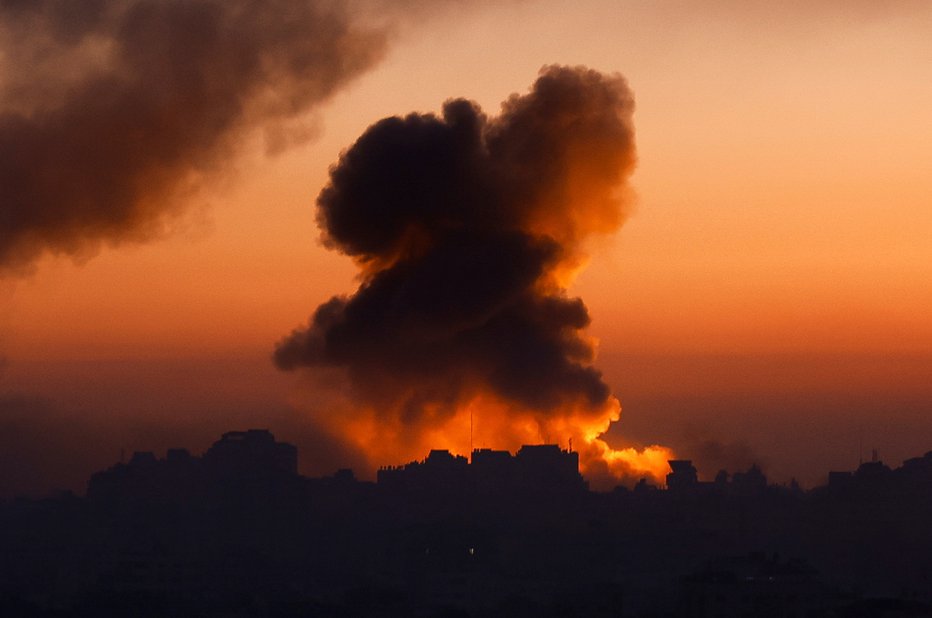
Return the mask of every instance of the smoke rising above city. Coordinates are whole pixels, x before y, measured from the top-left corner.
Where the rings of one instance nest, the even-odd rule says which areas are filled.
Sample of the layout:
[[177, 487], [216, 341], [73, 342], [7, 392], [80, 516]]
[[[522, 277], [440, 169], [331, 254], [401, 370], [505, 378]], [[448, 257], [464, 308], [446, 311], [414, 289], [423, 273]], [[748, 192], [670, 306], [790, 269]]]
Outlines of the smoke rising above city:
[[[333, 297], [316, 310], [307, 327], [296, 330], [277, 345], [274, 358], [280, 368], [341, 368], [350, 400], [342, 410], [322, 411], [350, 442], [378, 435], [377, 448], [422, 448], [429, 437], [461, 435], [466, 413], [473, 415], [484, 439], [514, 446], [527, 441], [575, 441], [584, 450], [618, 417], [619, 405], [595, 364], [595, 343], [583, 333], [591, 320], [583, 300], [569, 296], [566, 288], [585, 261], [585, 241], [594, 235], [611, 233], [623, 223], [626, 211], [625, 181], [634, 169], [633, 97], [623, 78], [580, 67], [544, 67], [528, 94], [510, 96], [497, 117], [485, 114], [476, 103], [460, 98], [446, 101], [441, 115], [423, 114], [386, 118], [371, 126], [340, 158], [318, 200], [317, 218], [325, 245], [352, 257], [359, 267], [360, 286], [353, 295]], [[584, 463], [604, 458], [600, 452], [583, 452]]]

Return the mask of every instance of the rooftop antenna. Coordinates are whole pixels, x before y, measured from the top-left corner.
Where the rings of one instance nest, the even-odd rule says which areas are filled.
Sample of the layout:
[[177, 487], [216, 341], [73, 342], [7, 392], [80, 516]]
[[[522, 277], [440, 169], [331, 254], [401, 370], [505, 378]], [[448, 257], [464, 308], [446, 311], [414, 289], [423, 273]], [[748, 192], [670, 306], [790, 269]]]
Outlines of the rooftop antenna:
[[570, 437], [569, 440], [569, 452], [572, 452], [573, 450], [572, 441], [572, 437]]
[[473, 409], [470, 405], [470, 436], [469, 453], [470, 463], [472, 460], [472, 454], [474, 449], [473, 444]]

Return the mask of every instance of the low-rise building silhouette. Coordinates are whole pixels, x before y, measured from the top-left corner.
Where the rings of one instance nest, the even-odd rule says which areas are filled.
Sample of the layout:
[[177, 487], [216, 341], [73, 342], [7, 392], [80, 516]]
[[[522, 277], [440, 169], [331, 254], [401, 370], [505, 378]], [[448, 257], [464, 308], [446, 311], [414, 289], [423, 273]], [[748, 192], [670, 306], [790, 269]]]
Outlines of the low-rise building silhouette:
[[170, 448], [163, 459], [148, 451], [133, 453], [128, 463], [119, 463], [106, 470], [93, 474], [88, 483], [87, 497], [96, 500], [179, 500], [206, 493], [221, 483], [262, 482], [297, 481], [297, 449], [294, 445], [276, 441], [272, 433], [264, 429], [253, 429], [245, 431], [232, 431], [226, 433], [208, 449], [202, 457], [194, 457], [184, 448]]
[[413, 491], [437, 491], [470, 489], [485, 494], [494, 494], [498, 492], [541, 492], [580, 491], [587, 487], [579, 471], [578, 453], [561, 449], [557, 444], [523, 445], [513, 457], [507, 450], [477, 449], [473, 451], [471, 462], [462, 456], [452, 454], [446, 450], [431, 450], [426, 459], [399, 466], [385, 466], [377, 471], [377, 485], [388, 490]]
[[666, 477], [667, 488], [672, 491], [678, 491], [694, 489], [699, 484], [698, 477], [698, 472], [691, 460], [669, 460], [668, 463], [672, 471]]
[[265, 429], [251, 429], [246, 431], [233, 431], [224, 433], [220, 440], [216, 441], [203, 456], [204, 463], [213, 471], [227, 475], [288, 474], [297, 475], [297, 448], [293, 445], [282, 442], [277, 442], [271, 432]]

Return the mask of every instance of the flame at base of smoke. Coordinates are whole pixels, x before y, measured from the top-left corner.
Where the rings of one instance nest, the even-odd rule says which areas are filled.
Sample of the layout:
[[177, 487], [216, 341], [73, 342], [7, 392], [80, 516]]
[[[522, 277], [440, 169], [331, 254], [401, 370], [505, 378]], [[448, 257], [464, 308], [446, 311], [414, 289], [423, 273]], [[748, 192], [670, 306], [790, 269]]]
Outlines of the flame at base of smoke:
[[669, 470], [668, 461], [677, 457], [669, 447], [657, 445], [650, 445], [642, 448], [630, 447], [614, 449], [600, 438], [596, 438], [585, 444], [586, 452], [580, 451], [580, 462], [583, 473], [593, 489], [607, 490], [619, 484], [629, 485], [633, 482], [642, 479], [648, 479], [662, 485]]
[[422, 459], [432, 449], [446, 449], [457, 454], [471, 453], [472, 449], [491, 448], [515, 452], [524, 444], [554, 443], [578, 452], [581, 472], [594, 490], [607, 491], [620, 484], [630, 486], [643, 478], [662, 484], [669, 469], [666, 461], [677, 458], [670, 448], [658, 445], [614, 448], [601, 438], [612, 422], [618, 420], [621, 408], [617, 398], [611, 397], [601, 409], [594, 410], [587, 403], [569, 404], [546, 414], [518, 407], [489, 393], [478, 393], [449, 407], [426, 406], [415, 421], [406, 418], [402, 410], [386, 407], [361, 405], [356, 401], [337, 395], [341, 391], [334, 382], [346, 379], [337, 372], [327, 372], [326, 388], [313, 388], [313, 407], [304, 406], [315, 425], [353, 451], [364, 454], [368, 468], [364, 473], [368, 475], [381, 466], [396, 465]]

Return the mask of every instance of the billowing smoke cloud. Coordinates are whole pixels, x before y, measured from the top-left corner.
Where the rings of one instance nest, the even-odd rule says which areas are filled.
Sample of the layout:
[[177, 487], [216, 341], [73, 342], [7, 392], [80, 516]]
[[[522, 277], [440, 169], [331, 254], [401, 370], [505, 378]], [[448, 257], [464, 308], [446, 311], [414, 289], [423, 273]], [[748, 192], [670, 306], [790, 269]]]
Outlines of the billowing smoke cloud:
[[591, 450], [589, 459], [604, 461], [607, 445], [595, 439], [619, 413], [618, 403], [594, 366], [594, 344], [582, 334], [591, 319], [582, 300], [567, 296], [566, 287], [583, 261], [583, 243], [592, 234], [613, 232], [625, 218], [624, 183], [635, 165], [632, 96], [623, 79], [583, 68], [545, 67], [529, 93], [506, 100], [498, 117], [488, 118], [475, 103], [461, 99], [446, 102], [441, 116], [415, 114], [378, 121], [341, 157], [318, 201], [318, 218], [325, 244], [354, 258], [360, 266], [361, 285], [351, 297], [335, 297], [319, 307], [306, 328], [295, 331], [278, 345], [274, 358], [280, 368], [343, 367], [352, 399], [330, 422], [377, 457], [395, 457], [463, 435], [463, 411], [474, 412], [481, 438], [492, 446], [516, 448], [521, 442], [574, 438], [578, 448]]
[[178, 195], [227, 165], [232, 148], [248, 129], [264, 128], [269, 149], [277, 150], [302, 137], [297, 119], [375, 62], [383, 54], [384, 33], [358, 28], [340, 3], [311, 0], [0, 0], [0, 270], [26, 266], [44, 252], [83, 254], [103, 242], [146, 238], [158, 232]]

